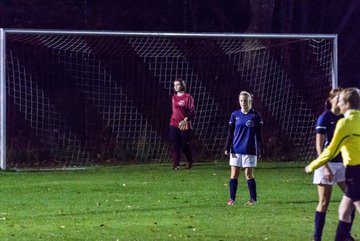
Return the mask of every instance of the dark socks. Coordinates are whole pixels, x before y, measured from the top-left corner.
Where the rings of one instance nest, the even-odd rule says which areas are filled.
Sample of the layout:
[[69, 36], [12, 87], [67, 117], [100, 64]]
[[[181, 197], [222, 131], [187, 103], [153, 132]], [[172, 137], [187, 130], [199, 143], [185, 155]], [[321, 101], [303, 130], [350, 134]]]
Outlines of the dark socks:
[[236, 179], [230, 179], [229, 183], [230, 191], [230, 198], [233, 200], [235, 200], [236, 196], [237, 188], [238, 184], [238, 180]]
[[315, 225], [314, 236], [314, 240], [321, 240], [324, 226], [325, 225], [325, 221], [326, 213], [324, 213], [316, 211], [315, 216]]
[[177, 168], [175, 167], [179, 166], [180, 162], [180, 153], [178, 152], [173, 151], [171, 154], [172, 161], [173, 167], [173, 168]]
[[254, 178], [247, 180], [248, 188], [250, 196], [251, 199], [257, 201], [256, 183]]
[[339, 219], [336, 232], [335, 241], [344, 241], [349, 235], [351, 227], [351, 223], [347, 223], [340, 220]]
[[357, 208], [355, 208], [352, 213], [351, 216], [351, 226], [349, 232], [351, 231], [352, 225], [355, 217], [356, 209]]

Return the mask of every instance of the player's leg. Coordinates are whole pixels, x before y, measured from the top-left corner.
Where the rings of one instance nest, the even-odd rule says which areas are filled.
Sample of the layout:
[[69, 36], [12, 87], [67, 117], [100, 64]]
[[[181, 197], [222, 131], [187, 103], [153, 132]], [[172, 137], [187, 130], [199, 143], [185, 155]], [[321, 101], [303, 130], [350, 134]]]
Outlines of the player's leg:
[[346, 186], [347, 184], [346, 194], [345, 194], [348, 199], [352, 200], [352, 202], [359, 214], [360, 212], [360, 166], [347, 166], [346, 169]]
[[332, 192], [332, 185], [319, 184], [317, 185], [318, 193], [318, 203], [315, 214], [314, 233], [314, 241], [320, 241], [322, 238], [323, 229], [325, 224], [326, 213], [329, 205]]
[[[339, 219], [337, 228], [336, 232], [335, 241], [343, 241], [350, 237], [351, 221], [351, 215], [356, 207], [353, 202], [350, 198], [344, 195], [338, 209], [339, 215]], [[355, 204], [359, 206], [358, 212], [359, 211], [360, 213], [360, 202], [358, 201], [359, 204]]]
[[336, 232], [336, 236], [335, 241], [342, 240], [346, 238], [350, 239], [350, 230], [352, 225], [351, 221], [353, 220], [351, 216], [355, 208], [360, 214], [360, 166], [347, 166], [346, 169], [346, 192], [342, 199], [342, 200], [339, 206], [339, 217], [338, 226]]
[[[341, 181], [343, 182], [339, 182], [337, 183], [341, 190], [345, 193], [346, 191], [347, 186], [345, 182], [346, 181]], [[351, 215], [351, 226], [349, 231], [351, 234], [351, 230], [355, 216], [356, 211], [355, 207]]]
[[181, 139], [181, 144], [183, 152], [187, 160], [186, 168], [189, 169], [191, 169], [193, 165], [193, 161], [192, 154], [191, 150], [190, 145], [191, 130], [186, 130], [184, 131], [180, 131]]
[[238, 157], [241, 155], [235, 154], [230, 154], [230, 157], [229, 164], [231, 168], [231, 172], [229, 184], [230, 198], [228, 201], [228, 205], [233, 205], [235, 201], [237, 192], [239, 173], [240, 175], [241, 159]]
[[[324, 226], [325, 224], [326, 214], [330, 200], [332, 192], [332, 187], [335, 183], [334, 180], [328, 180], [324, 172], [324, 166], [323, 166], [314, 171], [313, 184], [317, 185], [318, 195], [318, 202], [315, 213], [314, 224], [314, 239], [315, 241], [320, 240], [322, 239], [322, 235]], [[335, 175], [334, 169], [331, 168], [331, 165], [329, 161], [328, 165], [334, 175], [333, 176]]]
[[317, 206], [316, 211], [324, 213], [326, 213], [329, 205], [330, 200], [332, 193], [332, 185], [319, 184], [317, 187], [318, 191], [318, 195], [319, 201]]
[[360, 214], [360, 200], [352, 203], [354, 204], [354, 205], [357, 212]]
[[176, 127], [170, 126], [169, 131], [169, 136], [171, 152], [172, 166], [173, 170], [175, 170], [179, 169], [180, 161], [180, 151], [181, 147], [180, 130]]
[[257, 157], [252, 155], [242, 155], [242, 166], [244, 167], [245, 171], [245, 177], [247, 181], [248, 188], [250, 196], [250, 197], [249, 201], [244, 204], [249, 205], [256, 204], [257, 200], [257, 191], [256, 182], [254, 176], [254, 167], [258, 166], [257, 165]]
[[344, 195], [339, 206], [338, 212], [339, 216], [339, 220], [343, 221], [347, 223], [350, 223], [351, 221], [351, 214], [354, 209], [355, 209], [355, 205], [354, 205], [352, 200], [348, 197], [345, 195]]
[[250, 197], [249, 201], [245, 203], [249, 205], [254, 204], [257, 202], [257, 192], [256, 183], [255, 179], [253, 175], [253, 167], [246, 167], [245, 170], [245, 175], [247, 182], [248, 189]]

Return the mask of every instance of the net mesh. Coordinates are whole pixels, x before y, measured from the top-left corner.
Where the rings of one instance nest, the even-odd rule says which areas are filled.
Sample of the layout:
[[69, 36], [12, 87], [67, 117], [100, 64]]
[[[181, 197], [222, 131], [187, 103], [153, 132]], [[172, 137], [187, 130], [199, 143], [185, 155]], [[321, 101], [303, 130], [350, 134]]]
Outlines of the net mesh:
[[118, 36], [92, 36], [57, 34], [23, 34], [9, 33], [6, 38], [7, 125], [7, 160], [9, 167], [21, 167], [38, 166], [43, 167], [86, 166], [94, 164], [148, 162], [165, 162], [169, 161], [168, 127], [171, 109], [172, 84], [175, 78], [182, 78], [186, 80], [188, 92], [194, 97], [196, 108], [192, 146], [196, 161], [222, 158], [227, 132], [227, 123], [232, 111], [239, 108], [238, 95], [242, 89], [255, 94], [254, 108], [260, 112], [264, 120], [264, 131], [265, 153], [268, 158], [279, 160], [302, 160], [314, 157], [314, 128], [316, 116], [324, 109], [324, 101], [331, 86], [333, 50], [332, 39], [283, 39], [210, 37]]

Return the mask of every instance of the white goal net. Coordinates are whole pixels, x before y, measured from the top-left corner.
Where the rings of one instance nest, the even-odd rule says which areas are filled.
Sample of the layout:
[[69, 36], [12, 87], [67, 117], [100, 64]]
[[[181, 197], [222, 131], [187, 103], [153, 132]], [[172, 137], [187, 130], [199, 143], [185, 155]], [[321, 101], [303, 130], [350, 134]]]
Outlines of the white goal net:
[[314, 128], [316, 117], [324, 108], [324, 102], [330, 88], [336, 84], [336, 36], [294, 35], [190, 34], [163, 33], [40, 31], [3, 30], [2, 57], [2, 97], [1, 142], [4, 146], [1, 157], [7, 168], [22, 167], [80, 167], [97, 164], [140, 163], [168, 162], [169, 158], [168, 129], [171, 107], [172, 84], [175, 78], [186, 79], [188, 92], [195, 98], [196, 114], [191, 145], [197, 162], [222, 158], [227, 132], [227, 125], [231, 112], [239, 107], [238, 95], [242, 89], [254, 93], [254, 108], [260, 112], [264, 120], [265, 157], [276, 160], [304, 160], [314, 157]]

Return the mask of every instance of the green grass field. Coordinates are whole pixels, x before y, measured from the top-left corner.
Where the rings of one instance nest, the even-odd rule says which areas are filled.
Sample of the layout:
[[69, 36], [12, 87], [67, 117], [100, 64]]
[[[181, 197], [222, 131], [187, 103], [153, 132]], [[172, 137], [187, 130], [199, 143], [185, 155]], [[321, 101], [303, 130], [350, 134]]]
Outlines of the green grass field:
[[[249, 198], [246, 183], [243, 177], [239, 183], [237, 202], [235, 206], [227, 206], [229, 171], [227, 160], [216, 163], [196, 166], [191, 170], [172, 171], [169, 165], [131, 165], [115, 167], [101, 167], [78, 171], [24, 172], [0, 172], [1, 187], [0, 204], [0, 240], [174, 240], [268, 240], [279, 241], [312, 240], [314, 210], [317, 203], [317, 189], [312, 183], [312, 176], [304, 173], [302, 165], [291, 163], [271, 163], [261, 162], [255, 172], [258, 189], [259, 204], [255, 206], [245, 206], [241, 204]], [[341, 198], [341, 192], [336, 187], [327, 217], [323, 240], [333, 240], [337, 222], [337, 207]], [[360, 234], [359, 217], [356, 217], [352, 233], [357, 238]]]

